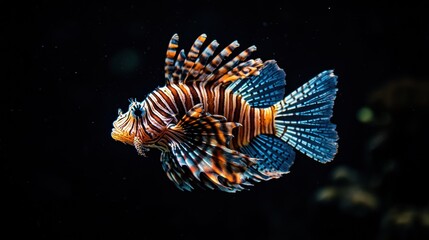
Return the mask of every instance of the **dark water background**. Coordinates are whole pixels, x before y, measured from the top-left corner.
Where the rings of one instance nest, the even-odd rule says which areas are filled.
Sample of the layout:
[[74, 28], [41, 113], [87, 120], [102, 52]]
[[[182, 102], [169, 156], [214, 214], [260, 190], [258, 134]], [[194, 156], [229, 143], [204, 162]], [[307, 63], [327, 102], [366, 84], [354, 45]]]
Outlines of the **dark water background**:
[[[4, 64], [1, 98], [3, 130], [0, 140], [3, 190], [2, 234], [13, 234], [8, 239], [27, 237], [38, 239], [154, 239], [165, 237], [172, 239], [243, 238], [281, 239], [429, 239], [429, 214], [427, 161], [429, 92], [428, 75], [429, 18], [423, 2], [415, 4], [376, 3], [345, 6], [335, 1], [303, 2], [299, 4], [247, 3], [240, 6], [226, 5], [213, 1], [192, 5], [183, 0], [171, 3], [151, 2], [152, 7], [143, 1], [108, 3], [88, 3], [84, 1], [66, 1], [62, 3], [42, 1], [3, 8], [2, 21], [6, 43], [2, 49]], [[340, 135], [339, 152], [333, 163], [322, 165], [299, 153], [290, 174], [278, 180], [258, 184], [249, 191], [236, 194], [209, 191], [181, 192], [168, 180], [159, 163], [159, 152], [152, 150], [147, 158], [139, 157], [133, 148], [113, 141], [109, 135], [119, 107], [126, 109], [130, 96], [141, 100], [155, 87], [163, 85], [163, 64], [168, 41], [176, 31], [180, 36], [180, 46], [187, 50], [199, 34], [206, 33], [209, 40], [216, 39], [224, 46], [237, 38], [243, 48], [255, 44], [259, 50], [254, 56], [264, 60], [275, 59], [286, 72], [288, 93], [324, 69], [334, 69], [339, 78], [339, 90], [333, 117]]]

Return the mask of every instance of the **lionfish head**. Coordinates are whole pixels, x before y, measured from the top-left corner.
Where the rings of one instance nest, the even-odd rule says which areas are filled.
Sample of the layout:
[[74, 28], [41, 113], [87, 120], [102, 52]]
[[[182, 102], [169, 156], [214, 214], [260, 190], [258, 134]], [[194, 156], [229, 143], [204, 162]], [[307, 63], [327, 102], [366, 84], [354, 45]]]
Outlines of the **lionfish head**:
[[127, 112], [123, 113], [121, 109], [118, 109], [118, 115], [117, 119], [113, 123], [113, 128], [111, 134], [112, 138], [116, 140], [130, 145], [134, 145], [136, 137], [140, 136], [143, 129], [143, 117], [145, 116], [146, 112], [143, 106], [143, 102], [139, 102], [135, 99], [129, 99], [130, 104]]

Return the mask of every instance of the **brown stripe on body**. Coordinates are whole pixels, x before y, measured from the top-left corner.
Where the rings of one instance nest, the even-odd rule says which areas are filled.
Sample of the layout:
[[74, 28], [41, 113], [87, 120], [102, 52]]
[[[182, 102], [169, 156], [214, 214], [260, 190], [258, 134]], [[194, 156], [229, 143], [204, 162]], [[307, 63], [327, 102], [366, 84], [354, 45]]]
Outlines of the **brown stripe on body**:
[[191, 106], [195, 105], [195, 103], [193, 99], [193, 97], [188, 87], [183, 84], [177, 84], [177, 87], [178, 85], [181, 91], [182, 91], [183, 95], [182, 95], [184, 99], [184, 104], [187, 109], [188, 110], [189, 110], [189, 106]]
[[[218, 114], [214, 112], [214, 104], [215, 104], [214, 100], [214, 96], [213, 91], [210, 86], [205, 86], [204, 89], [202, 89], [203, 92], [204, 90], [207, 96], [206, 102], [207, 100], [207, 105], [205, 110], [210, 113], [213, 114]], [[223, 93], [218, 93], [221, 94]]]
[[163, 88], [158, 89], [157, 93], [159, 93], [168, 105], [172, 110], [173, 111], [172, 114], [177, 114], [179, 111], [174, 99], [174, 97], [171, 92], [172, 91], [169, 91], [167, 87], [163, 87]]
[[[156, 126], [156, 122], [155, 124], [153, 120], [152, 122], [149, 118], [145, 118], [144, 120], [144, 124], [148, 127], [145, 127], [145, 130], [148, 128], [152, 130], [153, 131], [160, 131], [161, 129], [161, 127], [157, 125]], [[147, 131], [145, 131], [146, 132], [147, 134]], [[148, 114], [150, 114], [149, 112]]]
[[[207, 105], [204, 106], [208, 113], [222, 115], [226, 117], [228, 121], [241, 123], [243, 125], [233, 130], [234, 137], [231, 142], [231, 148], [237, 149], [250, 143], [251, 140], [256, 136], [260, 134], [275, 134], [274, 125], [274, 107], [262, 108], [253, 108], [240, 96], [222, 88], [217, 89], [214, 91], [207, 87], [198, 89], [200, 91], [206, 91], [207, 97], [208, 95]], [[212, 95], [220, 95], [223, 97], [218, 97], [218, 102], [210, 102], [215, 99]], [[212, 107], [211, 103], [215, 105], [221, 104], [214, 108]], [[218, 111], [211, 111], [215, 109]]]
[[160, 107], [163, 112], [163, 116], [167, 118], [173, 116], [172, 113], [175, 112], [171, 109], [175, 109], [175, 106], [169, 105], [172, 103], [170, 98], [166, 97], [168, 95], [162, 94], [160, 93], [164, 91], [162, 90], [158, 90], [148, 96], [148, 99], [152, 99], [158, 107]]
[[255, 121], [260, 121], [260, 119], [255, 117], [255, 108], [250, 108], [249, 111], [249, 115], [248, 122], [249, 124], [247, 128], [246, 135], [245, 133], [246, 138], [242, 140], [242, 144], [245, 145], [246, 145], [250, 142], [251, 138], [250, 140], [251, 135], [254, 135], [251, 133], [257, 133], [258, 128], [257, 130], [256, 126]]
[[199, 97], [198, 92], [196, 90], [197, 82], [193, 82], [193, 84], [191, 85], [187, 85], [189, 89], [189, 92], [192, 97], [193, 101], [193, 105], [195, 105], [201, 102], [200, 98]]
[[[237, 104], [241, 107], [240, 115], [244, 115], [239, 117], [241, 122], [240, 122], [243, 126], [239, 128], [233, 133], [238, 137], [232, 139], [232, 145], [235, 150], [241, 147], [249, 144], [252, 139], [260, 134], [274, 134], [274, 123], [273, 119], [274, 113], [274, 107], [264, 108], [253, 108], [243, 101], [244, 103]], [[235, 122], [238, 117], [234, 117]]]
[[152, 99], [148, 98], [147, 101], [148, 106], [150, 106], [147, 109], [148, 112], [148, 116], [150, 116], [152, 122], [158, 126], [163, 126], [163, 124], [166, 120], [168, 116], [166, 116], [164, 111], [159, 107], [157, 103], [152, 101]]
[[180, 117], [184, 115], [189, 109], [185, 109], [183, 105], [182, 99], [181, 98], [175, 87], [172, 86], [177, 84], [171, 84], [166, 86], [170, 91], [173, 97], [174, 104], [177, 108], [178, 112], [176, 114]]
[[155, 114], [152, 107], [150, 107], [146, 110], [148, 111], [147, 114], [148, 116], [147, 121], [148, 127], [152, 129], [152, 130], [159, 131], [161, 130], [163, 125], [164, 121], [162, 121], [156, 113]]
[[[202, 103], [206, 112], [215, 115], [222, 115], [226, 117], [228, 121], [241, 123], [242, 127], [238, 127], [233, 130], [234, 137], [231, 141], [231, 149], [237, 149], [250, 143], [253, 138], [260, 134], [274, 134], [274, 107], [262, 108], [256, 108], [252, 107], [240, 96], [229, 91], [222, 87], [213, 89], [210, 85], [208, 85], [203, 82], [196, 82], [190, 81], [183, 85], [179, 84], [173, 84], [166, 86], [169, 91], [163, 91], [161, 87], [156, 97], [161, 96], [164, 98], [164, 102], [168, 103], [170, 109], [174, 110], [179, 109], [179, 112], [167, 113], [163, 116], [170, 114], [176, 116], [179, 121], [195, 104]], [[156, 110], [161, 111], [161, 109]]]
[[224, 102], [220, 100], [220, 96], [223, 95], [224, 95], [224, 91], [222, 89], [222, 95], [220, 89], [221, 86], [219, 85], [215, 87], [212, 90], [214, 101], [215, 104], [213, 104], [214, 106], [213, 112], [217, 112], [220, 116], [220, 110], [221, 108], [222, 110]]
[[147, 97], [147, 103], [150, 104], [154, 111], [156, 111], [157, 115], [161, 118], [163, 119], [163, 121], [171, 117], [169, 109], [159, 97], [155, 94], [152, 94]]
[[219, 115], [223, 115], [225, 107], [224, 108], [225, 104], [225, 91], [223, 91], [219, 89], [217, 94], [218, 96], [218, 103], [216, 104], [217, 106], [218, 111], [217, 109], [217, 111]]

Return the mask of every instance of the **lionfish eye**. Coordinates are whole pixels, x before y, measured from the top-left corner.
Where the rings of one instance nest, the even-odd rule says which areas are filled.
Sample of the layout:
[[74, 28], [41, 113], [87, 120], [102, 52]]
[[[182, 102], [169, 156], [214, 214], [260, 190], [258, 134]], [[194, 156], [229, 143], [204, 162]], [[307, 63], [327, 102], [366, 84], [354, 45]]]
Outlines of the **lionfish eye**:
[[140, 104], [137, 104], [133, 106], [131, 110], [132, 113], [134, 117], [142, 117], [144, 113], [144, 110]]
[[139, 109], [134, 109], [133, 112], [134, 115], [137, 116], [142, 116], [143, 112], [142, 110], [138, 108]]
[[132, 99], [132, 98], [129, 99], [130, 105], [130, 109], [133, 116], [138, 118], [143, 116], [144, 112], [144, 110], [142, 104], [138, 102], [136, 98]]

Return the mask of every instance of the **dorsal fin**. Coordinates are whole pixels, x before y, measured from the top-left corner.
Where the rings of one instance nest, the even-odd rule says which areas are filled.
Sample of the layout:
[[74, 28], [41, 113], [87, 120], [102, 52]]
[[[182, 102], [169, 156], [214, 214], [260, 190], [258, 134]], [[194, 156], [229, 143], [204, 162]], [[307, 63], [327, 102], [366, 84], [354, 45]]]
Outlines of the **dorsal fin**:
[[260, 59], [246, 61], [250, 54], [256, 51], [256, 47], [252, 46], [248, 48], [223, 65], [223, 61], [230, 56], [235, 49], [239, 47], [239, 43], [234, 41], [217, 54], [211, 61], [209, 61], [216, 49], [219, 45], [215, 39], [199, 54], [203, 44], [206, 39], [206, 35], [202, 34], [196, 39], [187, 56], [184, 50], [181, 50], [174, 62], [178, 45], [179, 36], [175, 34], [170, 41], [167, 53], [165, 71], [165, 76], [167, 84], [191, 81], [209, 81], [215, 84], [223, 84], [250, 77], [259, 74], [258, 70], [264, 65]]
[[253, 76], [248, 79], [240, 81], [236, 81], [228, 86], [231, 91], [242, 96], [244, 100], [252, 106], [262, 108], [271, 106], [276, 103], [283, 99], [285, 92], [285, 87], [286, 83], [285, 79], [286, 73], [280, 68], [278, 66], [274, 60], [269, 60], [264, 63], [263, 69], [259, 70], [260, 74], [256, 76]]

